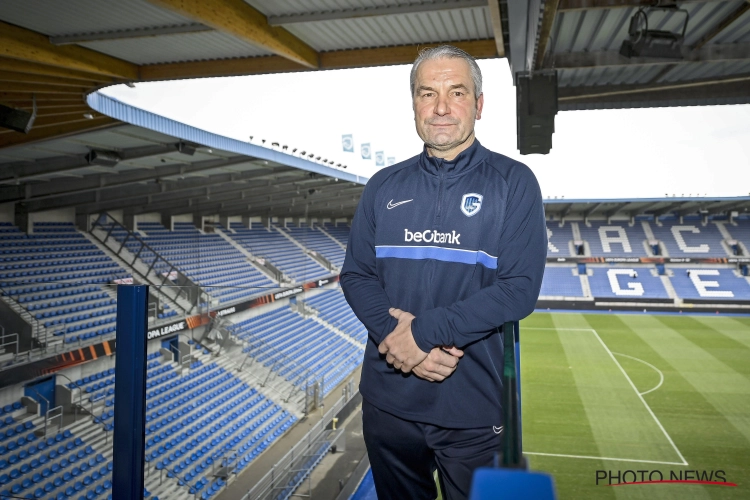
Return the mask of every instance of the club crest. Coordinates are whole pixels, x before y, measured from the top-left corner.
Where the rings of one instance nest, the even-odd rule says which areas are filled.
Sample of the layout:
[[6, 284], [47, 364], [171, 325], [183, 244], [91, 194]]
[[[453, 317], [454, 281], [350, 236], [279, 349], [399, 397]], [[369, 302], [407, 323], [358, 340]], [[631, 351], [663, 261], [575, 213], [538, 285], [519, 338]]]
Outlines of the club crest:
[[475, 193], [468, 193], [463, 195], [460, 208], [463, 213], [468, 217], [470, 217], [476, 214], [480, 211], [482, 204], [483, 196], [479, 194]]

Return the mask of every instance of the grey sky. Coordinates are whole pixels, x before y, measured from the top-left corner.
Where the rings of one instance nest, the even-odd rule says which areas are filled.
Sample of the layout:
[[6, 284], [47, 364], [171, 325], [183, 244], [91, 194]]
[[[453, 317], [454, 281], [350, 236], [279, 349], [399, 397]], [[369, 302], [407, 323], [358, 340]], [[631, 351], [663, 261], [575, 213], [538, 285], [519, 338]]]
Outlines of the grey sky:
[[[551, 154], [522, 156], [516, 150], [515, 92], [506, 60], [482, 60], [485, 102], [483, 117], [476, 125], [477, 137], [488, 148], [527, 163], [538, 177], [545, 197], [586, 198], [630, 198], [676, 196], [747, 196], [750, 192], [750, 105], [562, 112], [557, 115]], [[370, 177], [377, 169], [374, 162], [360, 159], [359, 144], [369, 141], [373, 152], [381, 150], [400, 161], [420, 153], [422, 146], [414, 127], [408, 80], [410, 65], [378, 68], [224, 78], [138, 84], [134, 89], [123, 85], [106, 89], [104, 93], [136, 106], [204, 129], [241, 140], [264, 139], [300, 148], [348, 165], [350, 171]], [[341, 134], [353, 133], [356, 153], [342, 152]]]

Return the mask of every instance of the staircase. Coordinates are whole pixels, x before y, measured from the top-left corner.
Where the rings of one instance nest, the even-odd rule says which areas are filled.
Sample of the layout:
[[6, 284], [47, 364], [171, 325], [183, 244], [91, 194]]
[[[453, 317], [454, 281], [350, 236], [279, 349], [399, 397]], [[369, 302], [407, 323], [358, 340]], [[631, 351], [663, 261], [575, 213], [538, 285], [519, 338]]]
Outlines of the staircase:
[[[143, 241], [140, 236], [131, 231], [107, 214], [102, 214], [88, 233], [83, 233], [89, 240], [126, 269], [131, 269], [141, 277], [146, 284], [153, 285], [155, 293], [163, 300], [171, 303], [186, 314], [191, 313], [197, 302], [185, 290], [191, 290], [199, 295], [201, 289], [181, 273], [174, 265], [170, 263]], [[153, 254], [154, 259], [150, 266], [141, 260], [137, 254], [144, 250]], [[154, 270], [155, 264], [160, 261], [166, 263], [169, 267], [165, 275], [161, 275]], [[138, 253], [134, 255], [125, 245], [125, 241], [136, 241], [140, 245]], [[118, 241], [111, 233], [114, 228], [128, 233], [122, 243]], [[178, 286], [171, 286], [174, 282], [166, 277], [176, 273]]]

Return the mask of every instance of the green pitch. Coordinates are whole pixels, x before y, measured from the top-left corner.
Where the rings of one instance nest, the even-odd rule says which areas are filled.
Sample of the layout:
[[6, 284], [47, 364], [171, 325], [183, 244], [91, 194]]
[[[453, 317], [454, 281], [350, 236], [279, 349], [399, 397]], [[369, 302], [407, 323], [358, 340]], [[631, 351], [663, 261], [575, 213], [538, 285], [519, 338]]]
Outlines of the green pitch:
[[[677, 316], [634, 314], [535, 313], [521, 323], [523, 436], [523, 447], [533, 469], [552, 473], [561, 499], [616, 498], [662, 499], [750, 498], [750, 317]], [[660, 479], [658, 470], [664, 478], [719, 480], [736, 483], [737, 487], [695, 484], [654, 484], [611, 486], [605, 484], [626, 481]]]

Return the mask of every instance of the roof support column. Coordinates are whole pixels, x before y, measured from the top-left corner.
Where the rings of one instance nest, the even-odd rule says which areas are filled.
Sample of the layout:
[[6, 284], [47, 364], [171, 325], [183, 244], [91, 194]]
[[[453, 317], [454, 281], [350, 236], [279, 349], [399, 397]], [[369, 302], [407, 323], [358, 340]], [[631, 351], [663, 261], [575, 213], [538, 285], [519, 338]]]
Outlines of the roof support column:
[[173, 218], [170, 213], [163, 212], [159, 215], [161, 215], [161, 224], [170, 231], [173, 231], [174, 227], [173, 222]]

